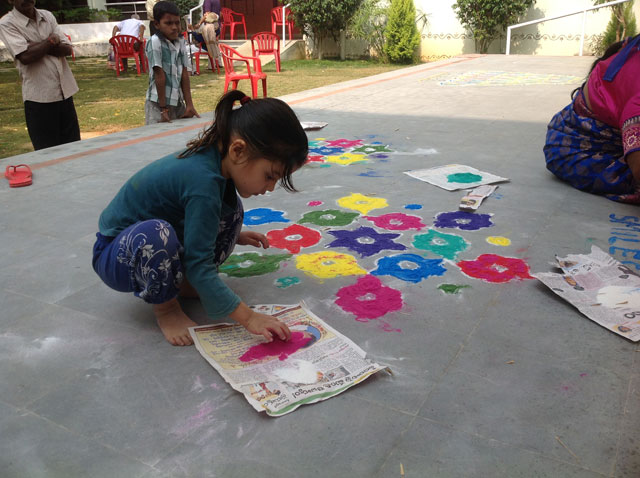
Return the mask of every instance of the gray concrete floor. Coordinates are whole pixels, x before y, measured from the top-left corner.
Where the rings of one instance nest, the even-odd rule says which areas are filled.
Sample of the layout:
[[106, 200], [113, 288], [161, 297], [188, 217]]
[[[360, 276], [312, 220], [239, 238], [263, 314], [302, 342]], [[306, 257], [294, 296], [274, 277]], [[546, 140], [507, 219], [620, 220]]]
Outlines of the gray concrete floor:
[[[304, 299], [317, 314], [361, 346], [375, 360], [390, 366], [395, 375], [380, 374], [339, 396], [276, 419], [257, 413], [191, 348], [176, 348], [165, 342], [147, 305], [131, 296], [109, 290], [94, 273], [89, 262], [99, 214], [126, 179], [139, 168], [186, 143], [203, 120], [185, 120], [169, 125], [156, 125], [2, 160], [2, 165], [27, 163], [35, 167], [33, 186], [14, 190], [0, 184], [0, 267], [0, 474], [4, 477], [173, 477], [177, 476], [264, 477], [346, 476], [351, 477], [400, 477], [401, 464], [406, 477], [640, 477], [640, 354], [637, 346], [591, 322], [534, 280], [494, 285], [466, 277], [452, 264], [444, 275], [413, 284], [382, 276], [382, 281], [402, 291], [405, 308], [383, 318], [402, 333], [385, 333], [375, 321], [360, 323], [334, 303], [336, 290], [355, 281], [352, 276], [318, 281], [296, 270], [293, 261], [272, 275], [227, 281], [249, 303], [289, 303]], [[337, 199], [355, 191], [387, 198], [389, 207], [376, 213], [411, 212], [431, 224], [435, 213], [456, 210], [462, 192], [448, 192], [401, 174], [405, 170], [450, 163], [466, 164], [511, 178], [479, 210], [494, 215], [494, 228], [460, 233], [473, 245], [459, 257], [467, 260], [488, 252], [526, 259], [533, 271], [548, 271], [554, 254], [588, 252], [592, 243], [608, 251], [612, 214], [638, 216], [638, 209], [574, 190], [545, 171], [542, 148], [547, 120], [569, 102], [569, 94], [587, 72], [591, 58], [474, 56], [433, 63], [285, 97], [303, 120], [329, 122], [329, 126], [309, 138], [378, 140], [397, 152], [386, 159], [348, 166], [307, 166], [294, 177], [301, 192], [293, 196], [280, 190], [265, 198], [247, 200], [244, 208], [267, 207], [284, 210], [293, 222], [310, 209], [307, 202], [318, 199], [333, 208]], [[457, 75], [502, 71], [531, 74], [528, 84], [440, 86]], [[471, 285], [457, 295], [446, 295], [436, 288], [441, 282]], [[301, 284], [282, 290], [273, 281], [287, 274], [301, 277]], [[484, 241], [489, 234], [509, 237], [513, 245], [500, 249]], [[201, 324], [207, 321], [197, 301], [187, 301], [186, 308]], [[572, 84], [551, 84], [549, 74], [576, 76]], [[382, 254], [358, 261], [370, 271]], [[322, 242], [305, 253], [322, 250], [331, 238], [324, 232]], [[399, 241], [410, 247], [414, 232], [406, 232]], [[406, 203], [423, 204], [421, 211], [405, 211]], [[270, 224], [254, 228], [263, 232], [283, 226]], [[432, 147], [438, 154], [411, 154]]]

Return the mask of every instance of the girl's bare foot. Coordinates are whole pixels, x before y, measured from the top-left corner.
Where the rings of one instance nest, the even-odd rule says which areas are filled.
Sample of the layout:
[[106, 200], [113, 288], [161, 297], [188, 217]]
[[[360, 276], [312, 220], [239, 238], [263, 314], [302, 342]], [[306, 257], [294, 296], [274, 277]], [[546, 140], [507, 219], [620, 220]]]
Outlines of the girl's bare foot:
[[175, 346], [184, 346], [193, 345], [193, 341], [189, 333], [188, 328], [196, 325], [182, 310], [176, 298], [165, 303], [153, 305], [153, 310], [159, 326], [168, 342]]

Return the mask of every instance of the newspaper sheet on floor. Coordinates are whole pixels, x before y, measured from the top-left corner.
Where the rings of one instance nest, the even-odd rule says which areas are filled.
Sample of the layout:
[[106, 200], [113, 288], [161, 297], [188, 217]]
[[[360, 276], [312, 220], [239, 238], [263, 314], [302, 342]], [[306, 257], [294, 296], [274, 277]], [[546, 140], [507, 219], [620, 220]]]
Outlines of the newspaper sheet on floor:
[[257, 311], [275, 316], [287, 324], [293, 335], [289, 343], [278, 340], [268, 343], [262, 338], [251, 334], [238, 324], [222, 324], [193, 327], [189, 329], [197, 349], [234, 389], [244, 394], [247, 401], [258, 411], [264, 411], [271, 416], [279, 416], [292, 412], [300, 406], [328, 399], [363, 381], [374, 373], [386, 368], [365, 358], [366, 353], [352, 341], [338, 332], [312, 313], [303, 303], [291, 305], [261, 305], [254, 307]]
[[595, 246], [592, 246], [591, 254], [571, 254], [563, 258], [557, 257], [554, 266], [561, 269], [563, 273], [538, 273], [533, 275], [558, 295], [570, 303], [591, 320], [616, 333], [635, 342], [640, 341], [640, 276], [635, 275], [631, 270]]
[[456, 164], [449, 164], [425, 169], [406, 171], [404, 173], [412, 177], [450, 191], [462, 189], [471, 189], [483, 185], [506, 181], [510, 180], [490, 173], [481, 171], [475, 168], [469, 166]]

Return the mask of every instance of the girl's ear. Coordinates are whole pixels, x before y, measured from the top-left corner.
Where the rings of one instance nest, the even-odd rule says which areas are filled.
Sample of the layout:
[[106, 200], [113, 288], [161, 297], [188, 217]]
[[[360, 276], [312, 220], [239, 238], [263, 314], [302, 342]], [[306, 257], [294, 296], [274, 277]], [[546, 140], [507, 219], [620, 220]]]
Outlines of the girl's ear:
[[239, 138], [234, 138], [229, 147], [229, 157], [234, 164], [239, 164], [244, 162], [249, 158], [247, 145], [244, 140]]

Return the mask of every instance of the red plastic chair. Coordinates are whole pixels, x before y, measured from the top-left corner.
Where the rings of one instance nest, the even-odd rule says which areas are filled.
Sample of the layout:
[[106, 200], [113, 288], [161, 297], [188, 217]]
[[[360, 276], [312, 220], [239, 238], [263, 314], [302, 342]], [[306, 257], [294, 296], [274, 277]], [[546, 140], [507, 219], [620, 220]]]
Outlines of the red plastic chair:
[[207, 55], [211, 65], [214, 65], [216, 70], [217, 70], [217, 74], [220, 74], [220, 69], [219, 64], [217, 59], [214, 60], [210, 53], [202, 48], [202, 43], [198, 43], [198, 51], [194, 52], [194, 57], [196, 68], [196, 72], [199, 76], [200, 72], [200, 59], [201, 55]]
[[[73, 45], [71, 45], [72, 49], [72, 54], [71, 52], [72, 60], [74, 63], [75, 61], [75, 53], [73, 49]], [[64, 35], [66, 36], [70, 43], [72, 43], [70, 35], [69, 35], [65, 33]]]
[[[245, 41], [247, 38], [247, 32], [244, 14], [236, 12], [228, 8], [221, 8], [221, 14], [222, 22], [220, 34], [220, 39], [224, 39], [226, 28], [230, 26], [230, 39], [233, 40], [235, 35], [235, 29], [236, 25], [242, 25], [244, 30]], [[236, 21], [235, 17], [240, 18]]]
[[[124, 66], [121, 60], [124, 58], [135, 58], [137, 73], [139, 76], [141, 72], [142, 55], [141, 51], [144, 52], [144, 46], [141, 42], [141, 46], [139, 51], [134, 51], [134, 43], [141, 41], [138, 38], [130, 35], [123, 35], [121, 34], [113, 37], [108, 41], [113, 45], [117, 76], [119, 76], [121, 70], [124, 70]], [[146, 69], [144, 63], [142, 66], [143, 71]]]
[[[267, 97], [267, 75], [262, 72], [259, 58], [253, 57], [247, 57], [240, 54], [234, 49], [224, 44], [219, 45], [223, 59], [225, 70], [225, 82], [224, 93], [228, 91], [229, 82], [233, 84], [232, 89], [237, 89], [239, 80], [248, 79], [251, 81], [252, 97], [257, 98], [258, 81], [262, 82], [263, 97]], [[247, 73], [237, 73], [234, 69], [234, 62], [245, 62], [247, 69]], [[252, 61], [254, 65], [254, 70], [252, 73], [250, 63]]]
[[[281, 28], [283, 24], [283, 11], [282, 7], [276, 7], [271, 10], [271, 23], [272, 33], [277, 33], [277, 28], [280, 27]], [[294, 21], [291, 16], [291, 12], [289, 9], [285, 9], [286, 14], [286, 18], [285, 22], [288, 30], [289, 35], [289, 39], [292, 39], [292, 33], [294, 25]]]
[[277, 34], [268, 32], [260, 32], [255, 34], [251, 37], [252, 55], [254, 57], [259, 57], [261, 55], [273, 55], [275, 59], [277, 73], [281, 71], [280, 66], [280, 38]]

